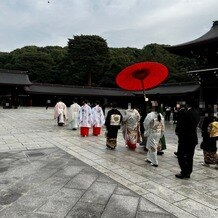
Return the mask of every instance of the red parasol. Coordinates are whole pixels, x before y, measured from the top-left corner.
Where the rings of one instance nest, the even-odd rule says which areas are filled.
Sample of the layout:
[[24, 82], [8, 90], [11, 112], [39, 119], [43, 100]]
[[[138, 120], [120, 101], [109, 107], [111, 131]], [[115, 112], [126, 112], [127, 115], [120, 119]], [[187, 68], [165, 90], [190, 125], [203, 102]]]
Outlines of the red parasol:
[[163, 65], [159, 63], [155, 62], [140, 62], [127, 67], [124, 69], [117, 75], [116, 80], [117, 85], [126, 90], [136, 90], [134, 91], [141, 90], [147, 90], [156, 87], [166, 79], [168, 75], [168, 69]]
[[143, 94], [145, 89], [146, 90], [147, 90], [155, 87], [159, 85], [167, 78], [168, 74], [168, 69], [162, 64], [155, 62], [140, 62], [127, 67], [124, 69], [117, 75], [116, 80], [117, 85], [123, 89], [128, 90], [135, 90], [133, 91], [143, 90]]

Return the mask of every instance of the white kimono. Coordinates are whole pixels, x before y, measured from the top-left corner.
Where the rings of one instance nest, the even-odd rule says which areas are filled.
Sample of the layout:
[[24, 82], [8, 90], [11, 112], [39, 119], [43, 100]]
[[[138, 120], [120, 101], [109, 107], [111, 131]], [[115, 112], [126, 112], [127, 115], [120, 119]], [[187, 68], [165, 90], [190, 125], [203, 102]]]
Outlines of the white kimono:
[[64, 124], [67, 118], [67, 109], [66, 105], [62, 102], [61, 101], [57, 103], [54, 108], [54, 119], [57, 119], [58, 124]]
[[69, 113], [69, 117], [68, 122], [69, 120], [69, 124], [68, 128], [71, 129], [77, 129], [78, 127], [78, 120], [80, 108], [81, 108], [79, 104], [75, 103], [74, 103], [70, 106]]
[[79, 115], [78, 120], [79, 127], [91, 127], [92, 123], [92, 117], [91, 108], [88, 104], [84, 104], [83, 107], [82, 105], [79, 111]]
[[[147, 135], [147, 141], [146, 148], [148, 149], [147, 156], [147, 160], [151, 162], [156, 165], [158, 165], [157, 154], [157, 149], [160, 139], [163, 135], [165, 128], [164, 122], [164, 118], [162, 114], [156, 112], [151, 112], [149, 113], [148, 113], [144, 121], [144, 127], [145, 131], [144, 133], [146, 137]], [[158, 118], [158, 114], [160, 114], [161, 118], [161, 120], [159, 123]]]
[[98, 105], [97, 105], [93, 108], [92, 109], [92, 125], [96, 127], [102, 127], [104, 125], [105, 121], [105, 119], [102, 108]]

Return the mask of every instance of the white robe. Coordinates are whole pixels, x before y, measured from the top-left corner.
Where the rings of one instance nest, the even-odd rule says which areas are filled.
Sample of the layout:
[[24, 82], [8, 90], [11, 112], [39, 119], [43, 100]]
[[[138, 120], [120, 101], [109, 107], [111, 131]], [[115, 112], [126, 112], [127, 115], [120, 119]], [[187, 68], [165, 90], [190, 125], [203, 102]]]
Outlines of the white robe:
[[82, 105], [79, 111], [79, 115], [78, 120], [79, 127], [91, 127], [92, 123], [92, 117], [91, 108], [88, 104], [84, 104], [83, 107]]
[[97, 105], [93, 108], [92, 109], [92, 125], [96, 127], [102, 127], [104, 125], [105, 121], [105, 119], [102, 108], [98, 105]]
[[79, 104], [75, 103], [74, 103], [70, 106], [69, 113], [69, 117], [68, 122], [69, 120], [69, 127], [67, 128], [72, 129], [77, 129], [78, 127], [78, 120], [80, 108], [81, 108]]
[[157, 149], [160, 139], [163, 135], [165, 128], [163, 115], [159, 113], [161, 117], [161, 121], [159, 123], [158, 118], [158, 113], [156, 112], [150, 112], [146, 117], [143, 124], [144, 124], [145, 133], [144, 133], [147, 137], [147, 141], [146, 148], [148, 149], [147, 156], [147, 160], [152, 162], [154, 164], [158, 165], [157, 154]]
[[54, 119], [57, 119], [59, 116], [58, 123], [65, 123], [65, 121], [67, 118], [67, 109], [66, 105], [62, 102], [61, 101], [57, 103], [54, 108]]

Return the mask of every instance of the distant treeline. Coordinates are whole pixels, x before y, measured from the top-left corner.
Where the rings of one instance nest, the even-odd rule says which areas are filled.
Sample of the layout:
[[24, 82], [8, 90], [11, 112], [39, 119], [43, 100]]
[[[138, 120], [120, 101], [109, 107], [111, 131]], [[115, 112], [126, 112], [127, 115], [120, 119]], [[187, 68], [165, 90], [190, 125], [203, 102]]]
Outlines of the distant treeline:
[[151, 44], [146, 46], [141, 49], [126, 47], [128, 48], [109, 48], [107, 45], [106, 40], [96, 35], [80, 35], [68, 40], [68, 46], [64, 47], [54, 46], [39, 47], [35, 46], [26, 46], [8, 53], [6, 52], [0, 52], [0, 69], [18, 70], [27, 71], [31, 82], [60, 84], [105, 87], [116, 87], [115, 80], [117, 74], [126, 67], [137, 62], [150, 61], [158, 62], [164, 64], [169, 70], [169, 76], [166, 83], [183, 82], [192, 81], [186, 74], [186, 70], [194, 69], [196, 64], [195, 60], [171, 54], [165, 49], [166, 45]]

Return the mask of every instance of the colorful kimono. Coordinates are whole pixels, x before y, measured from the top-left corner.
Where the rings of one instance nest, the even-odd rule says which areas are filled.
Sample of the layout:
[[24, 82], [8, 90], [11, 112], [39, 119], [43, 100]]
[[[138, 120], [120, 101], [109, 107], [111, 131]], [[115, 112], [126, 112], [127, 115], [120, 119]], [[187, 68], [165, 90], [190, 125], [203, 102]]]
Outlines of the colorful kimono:
[[135, 109], [127, 109], [123, 118], [122, 128], [123, 132], [123, 136], [125, 141], [125, 143], [129, 148], [133, 150], [136, 148], [136, 144], [139, 143], [140, 143], [141, 139], [140, 130], [140, 116], [139, 112]]
[[89, 128], [91, 127], [92, 121], [91, 107], [87, 104], [86, 103], [82, 106], [81, 107], [79, 111], [78, 123], [80, 128], [80, 133], [82, 137], [85, 137], [89, 135]]
[[[144, 121], [145, 134], [147, 137], [147, 141], [146, 148], [148, 149], [147, 156], [147, 161], [151, 163], [152, 163], [152, 165], [158, 166], [157, 153], [158, 145], [160, 140], [163, 135], [165, 128], [163, 115], [159, 113], [152, 111], [146, 117]], [[158, 118], [158, 113], [161, 117], [161, 121], [159, 123]]]
[[215, 118], [211, 116], [206, 116], [203, 121], [201, 129], [202, 131], [202, 136], [203, 140], [200, 147], [203, 149], [204, 159], [204, 163], [205, 165], [214, 164], [218, 164], [217, 146], [216, 145], [217, 138], [215, 137], [210, 137], [210, 127], [211, 123], [215, 120]]
[[57, 119], [58, 126], [63, 126], [65, 124], [67, 117], [67, 108], [65, 104], [62, 102], [60, 101], [55, 105], [54, 110], [54, 119]]
[[101, 131], [101, 127], [104, 125], [105, 121], [105, 119], [102, 108], [98, 105], [97, 105], [93, 108], [92, 109], [92, 120], [93, 130], [93, 134], [94, 136], [98, 136], [99, 135]]
[[112, 109], [108, 111], [105, 123], [106, 129], [106, 146], [111, 149], [115, 149], [117, 145], [117, 138], [118, 130], [120, 129], [120, 125], [122, 121], [122, 115], [119, 110], [115, 109], [117, 108], [112, 108]]
[[69, 127], [67, 128], [75, 130], [78, 128], [78, 119], [80, 108], [81, 108], [79, 104], [75, 103], [74, 103], [70, 106], [69, 113]]

